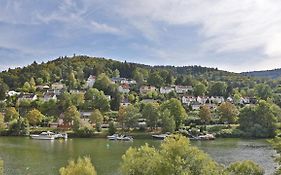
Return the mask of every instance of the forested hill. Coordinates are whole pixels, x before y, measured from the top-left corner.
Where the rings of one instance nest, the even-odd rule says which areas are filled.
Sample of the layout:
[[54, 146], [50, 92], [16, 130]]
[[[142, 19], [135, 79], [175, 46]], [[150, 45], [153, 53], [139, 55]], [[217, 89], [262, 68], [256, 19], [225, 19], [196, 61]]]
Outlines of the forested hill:
[[243, 75], [244, 75], [255, 77], [268, 78], [277, 79], [275, 78], [280, 78], [281, 76], [281, 70], [280, 68], [278, 69], [268, 70], [262, 71], [258, 71], [246, 72], [240, 73]]
[[[193, 80], [204, 81], [224, 81], [228, 84], [232, 84], [233, 87], [242, 86], [247, 86], [252, 83], [252, 79], [248, 77], [238, 74], [219, 70], [215, 68], [210, 68], [198, 66], [185, 66], [181, 67], [169, 66], [152, 66], [140, 64], [116, 61], [111, 59], [100, 58], [84, 56], [76, 56], [72, 57], [63, 57], [44, 63], [39, 64], [34, 62], [26, 67], [6, 70], [0, 73], [0, 82], [7, 84], [10, 89], [14, 89], [21, 88], [25, 82], [28, 82], [33, 77], [37, 84], [50, 84], [62, 80], [67, 81], [71, 76], [81, 81], [87, 79], [91, 75], [98, 75], [105, 72], [109, 77], [114, 77], [117, 70], [120, 77], [146, 80], [150, 76], [156, 79], [155, 81], [156, 85], [167, 85], [173, 83], [191, 85]], [[158, 83], [159, 77], [165, 81], [159, 82]]]

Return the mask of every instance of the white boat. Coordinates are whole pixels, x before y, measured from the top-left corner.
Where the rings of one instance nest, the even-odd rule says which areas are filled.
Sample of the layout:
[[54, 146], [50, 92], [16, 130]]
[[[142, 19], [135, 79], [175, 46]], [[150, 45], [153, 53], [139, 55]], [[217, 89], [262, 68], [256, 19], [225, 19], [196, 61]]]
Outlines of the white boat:
[[110, 136], [108, 136], [106, 137], [110, 140], [117, 140], [118, 136], [118, 134], [114, 134]]
[[119, 136], [118, 134], [114, 134], [110, 136], [108, 136], [106, 137], [110, 140], [128, 141], [133, 141], [133, 138], [130, 136], [121, 135]]
[[215, 138], [216, 137], [212, 134], [207, 134], [205, 135], [201, 135], [197, 137], [201, 140], [214, 140]]
[[163, 140], [171, 134], [167, 133], [164, 133], [166, 134], [159, 134], [153, 135], [151, 136], [155, 139], [158, 139]]
[[54, 140], [56, 138], [56, 134], [52, 132], [46, 131], [48, 132], [43, 132], [38, 135], [33, 134], [29, 136], [33, 139], [44, 140]]

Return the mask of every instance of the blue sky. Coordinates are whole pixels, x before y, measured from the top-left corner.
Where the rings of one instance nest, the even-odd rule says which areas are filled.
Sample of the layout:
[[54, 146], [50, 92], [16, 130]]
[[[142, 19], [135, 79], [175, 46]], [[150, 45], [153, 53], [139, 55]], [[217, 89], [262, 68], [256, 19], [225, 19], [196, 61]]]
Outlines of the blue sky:
[[126, 61], [155, 65], [174, 65], [178, 66], [191, 65], [199, 65], [213, 67], [235, 72], [281, 68], [281, 2], [274, 0], [245, 0], [241, 1], [225, 0], [108, 0], [52, 0], [48, 1], [36, 0], [0, 0], [0, 70], [30, 64], [35, 60], [39, 63], [43, 61], [51, 60], [60, 56], [78, 54], [105, 57], [122, 61]]

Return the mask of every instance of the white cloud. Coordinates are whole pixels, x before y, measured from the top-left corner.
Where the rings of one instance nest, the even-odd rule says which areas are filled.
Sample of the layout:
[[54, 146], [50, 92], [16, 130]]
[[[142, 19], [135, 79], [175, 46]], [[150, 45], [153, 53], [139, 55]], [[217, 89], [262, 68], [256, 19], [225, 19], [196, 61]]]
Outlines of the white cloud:
[[[119, 13], [132, 21], [142, 23], [143, 19], [150, 20], [151, 24], [158, 22], [163, 22], [169, 25], [191, 26], [198, 26], [200, 30], [199, 34], [205, 38], [201, 45], [204, 50], [220, 53], [226, 53], [247, 51], [254, 49], [261, 48], [262, 53], [266, 55], [268, 60], [269, 59], [274, 56], [281, 56], [281, 48], [279, 47], [281, 43], [280, 30], [281, 32], [281, 17], [280, 13], [281, 9], [281, 1], [269, 0], [245, 0], [241, 1], [225, 0], [156, 0], [152, 1], [148, 0], [137, 0], [133, 1], [127, 0], [117, 9]], [[146, 34], [153, 33], [153, 34], [157, 33], [157, 27], [151, 27], [149, 28], [137, 28]]]

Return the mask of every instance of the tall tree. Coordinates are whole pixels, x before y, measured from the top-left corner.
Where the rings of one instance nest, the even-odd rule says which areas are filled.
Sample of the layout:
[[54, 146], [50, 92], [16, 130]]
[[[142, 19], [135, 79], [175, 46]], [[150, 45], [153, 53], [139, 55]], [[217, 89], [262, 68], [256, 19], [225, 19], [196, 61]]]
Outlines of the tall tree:
[[65, 124], [71, 124], [69, 123], [73, 124], [72, 123], [74, 124], [72, 125], [73, 129], [79, 129], [80, 125], [80, 114], [77, 110], [77, 108], [73, 105], [69, 107], [68, 107], [66, 111], [65, 110], [63, 119]]
[[219, 82], [219, 81], [214, 83], [210, 86], [209, 87], [209, 95], [214, 96], [226, 96], [226, 94], [227, 84], [224, 82]]
[[181, 125], [183, 120], [186, 119], [187, 115], [187, 114], [184, 108], [181, 103], [178, 99], [173, 98], [171, 99], [166, 101], [161, 105], [161, 109], [163, 112], [166, 108], [167, 109], [169, 110], [171, 115], [172, 115], [175, 121], [176, 126], [176, 130], [178, 130]]
[[199, 116], [201, 120], [202, 121], [204, 122], [202, 123], [208, 124], [211, 120], [211, 112], [208, 106], [204, 105], [200, 107]]
[[232, 105], [234, 104], [227, 102], [225, 102], [221, 104], [218, 108], [218, 113], [220, 117], [223, 122], [227, 122], [228, 124], [235, 123], [237, 121], [237, 117], [239, 112], [235, 105]]
[[150, 125], [151, 129], [153, 128], [157, 128], [157, 124], [159, 117], [159, 104], [157, 103], [146, 103], [142, 111], [142, 115], [145, 119], [146, 117], [146, 121], [148, 125], [149, 127]]
[[6, 99], [6, 93], [8, 92], [9, 88], [6, 83], [0, 81], [0, 99], [1, 101]]
[[97, 174], [94, 166], [93, 166], [89, 157], [86, 157], [80, 158], [80, 156], [76, 162], [73, 160], [69, 161], [68, 165], [59, 169], [59, 174], [62, 175], [95, 175]]
[[95, 110], [94, 110], [92, 114], [91, 114], [89, 119], [91, 123], [95, 123], [96, 128], [99, 132], [101, 128], [100, 129], [102, 122], [103, 124], [104, 117], [101, 112], [97, 109]]
[[272, 97], [273, 93], [272, 95], [272, 90], [270, 86], [266, 84], [260, 84], [256, 85], [254, 89], [255, 93], [256, 96], [264, 100], [267, 100], [267, 98]]
[[205, 95], [207, 89], [205, 85], [202, 83], [201, 82], [197, 83], [194, 87], [194, 95], [197, 96], [201, 96]]
[[8, 107], [7, 109], [6, 107], [5, 114], [5, 122], [9, 122], [15, 119], [18, 119], [19, 118], [19, 114], [14, 107]]
[[36, 109], [33, 109], [27, 113], [26, 117], [29, 123], [29, 124], [34, 126], [41, 122], [43, 120], [44, 116], [40, 111]]

